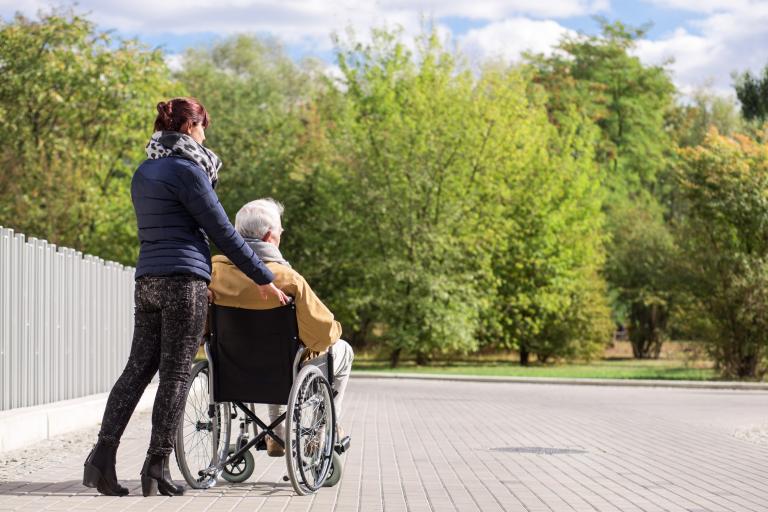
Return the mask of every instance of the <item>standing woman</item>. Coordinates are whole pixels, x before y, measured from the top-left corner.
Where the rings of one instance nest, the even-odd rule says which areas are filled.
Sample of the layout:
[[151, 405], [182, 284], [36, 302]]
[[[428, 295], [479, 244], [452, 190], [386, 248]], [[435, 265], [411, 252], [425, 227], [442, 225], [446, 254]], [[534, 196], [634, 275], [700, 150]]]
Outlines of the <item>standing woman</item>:
[[168, 460], [174, 448], [174, 436], [183, 408], [183, 393], [191, 367], [191, 361], [203, 332], [207, 309], [207, 288], [211, 275], [211, 259], [207, 236], [251, 279], [258, 284], [264, 297], [275, 296], [284, 304], [287, 297], [272, 284], [273, 275], [231, 225], [214, 191], [221, 163], [216, 155], [202, 145], [210, 119], [203, 105], [193, 98], [176, 98], [157, 105], [158, 114], [154, 126], [155, 131], [146, 148], [148, 157], [137, 169], [132, 179], [131, 194], [137, 219], [140, 250], [135, 277], [135, 328], [130, 355], [125, 368], [109, 395], [97, 443], [85, 461], [83, 484], [106, 495], [119, 496], [128, 494], [128, 490], [118, 483], [115, 469], [116, 451], [122, 435], [143, 392], [159, 369], [160, 379], [153, 410], [151, 440], [141, 475], [143, 496], [154, 495], [158, 489], [163, 495], [181, 495], [185, 489], [171, 481]]

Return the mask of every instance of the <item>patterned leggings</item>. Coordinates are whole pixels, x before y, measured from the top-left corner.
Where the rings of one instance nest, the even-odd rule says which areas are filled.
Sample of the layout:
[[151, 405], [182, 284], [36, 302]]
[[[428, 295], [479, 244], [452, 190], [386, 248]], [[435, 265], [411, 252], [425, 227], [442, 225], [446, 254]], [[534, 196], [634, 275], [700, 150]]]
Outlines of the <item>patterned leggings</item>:
[[185, 387], [190, 371], [191, 360], [197, 349], [203, 332], [207, 310], [207, 283], [203, 279], [192, 276], [167, 276], [163, 277], [143, 277], [136, 280], [135, 297], [135, 326], [130, 356], [123, 372], [112, 389], [108, 399], [99, 436], [100, 442], [112, 446], [117, 446], [132, 414], [145, 389], [159, 369], [160, 379], [152, 415], [152, 431], [148, 453], [158, 455], [169, 455], [174, 448], [175, 432], [182, 412]]

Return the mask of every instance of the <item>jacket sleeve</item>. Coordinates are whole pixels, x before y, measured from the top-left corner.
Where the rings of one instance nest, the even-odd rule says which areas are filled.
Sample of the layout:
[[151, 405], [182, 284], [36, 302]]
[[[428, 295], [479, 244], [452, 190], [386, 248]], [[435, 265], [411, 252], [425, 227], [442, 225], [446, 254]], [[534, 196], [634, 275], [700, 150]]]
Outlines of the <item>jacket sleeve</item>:
[[342, 333], [342, 325], [336, 321], [333, 314], [316, 295], [303, 277], [295, 273], [294, 282], [295, 290], [290, 290], [294, 296], [296, 302], [299, 336], [303, 343], [311, 350], [318, 352], [323, 352], [340, 338]]
[[250, 247], [236, 231], [230, 222], [217, 196], [205, 174], [194, 164], [189, 163], [189, 168], [179, 169], [182, 177], [183, 186], [179, 193], [180, 199], [186, 209], [221, 251], [247, 276], [256, 283], [260, 285], [267, 284], [274, 280], [273, 274], [256, 255]]

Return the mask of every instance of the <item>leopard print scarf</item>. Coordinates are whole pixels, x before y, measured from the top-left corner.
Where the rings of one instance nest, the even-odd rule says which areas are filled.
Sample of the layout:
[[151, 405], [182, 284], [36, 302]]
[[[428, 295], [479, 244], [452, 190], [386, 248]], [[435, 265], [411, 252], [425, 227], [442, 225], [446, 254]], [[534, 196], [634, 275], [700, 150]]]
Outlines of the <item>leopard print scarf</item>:
[[172, 131], [158, 131], [153, 134], [146, 147], [146, 152], [149, 159], [158, 159], [173, 156], [184, 158], [198, 164], [206, 173], [213, 187], [215, 187], [218, 180], [218, 173], [222, 163], [217, 155], [197, 142], [190, 135]]

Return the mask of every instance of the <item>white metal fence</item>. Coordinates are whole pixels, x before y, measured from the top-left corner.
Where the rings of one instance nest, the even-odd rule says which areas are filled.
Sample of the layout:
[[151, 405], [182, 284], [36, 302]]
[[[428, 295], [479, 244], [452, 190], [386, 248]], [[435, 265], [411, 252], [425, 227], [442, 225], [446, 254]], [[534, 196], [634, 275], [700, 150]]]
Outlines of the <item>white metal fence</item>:
[[46, 241], [30, 238], [0, 226], [0, 410], [36, 405], [108, 391], [122, 370], [128, 356], [133, 330], [133, 312], [134, 269], [66, 248], [58, 248]]

